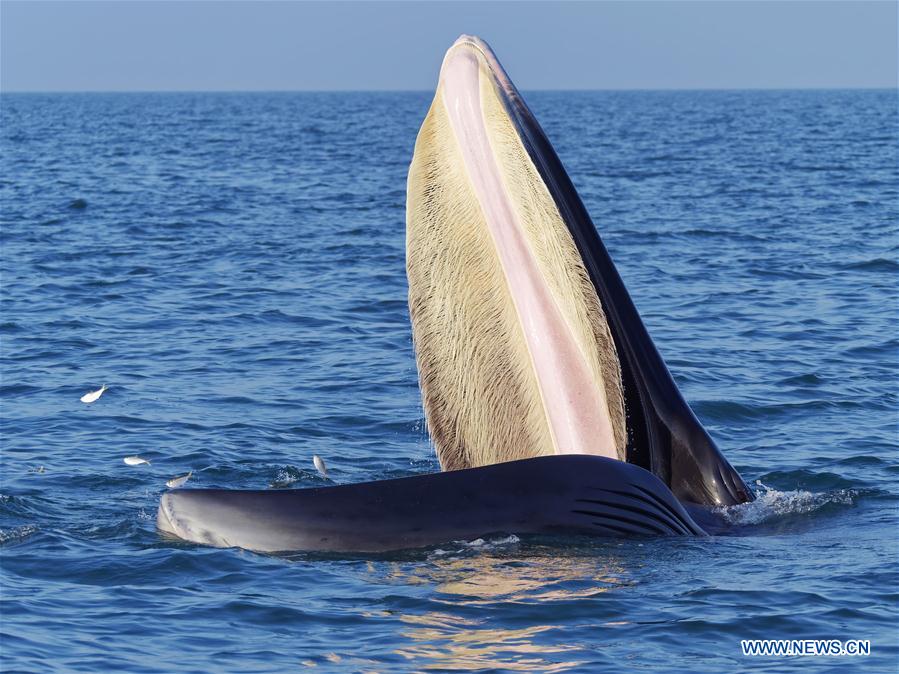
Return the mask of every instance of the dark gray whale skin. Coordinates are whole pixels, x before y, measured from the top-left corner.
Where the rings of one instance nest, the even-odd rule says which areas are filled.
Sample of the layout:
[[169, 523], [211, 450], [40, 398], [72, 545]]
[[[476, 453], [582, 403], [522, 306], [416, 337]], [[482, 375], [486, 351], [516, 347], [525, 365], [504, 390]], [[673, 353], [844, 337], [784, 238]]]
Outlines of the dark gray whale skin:
[[619, 357], [626, 408], [628, 412], [626, 461], [651, 471], [661, 479], [681, 502], [711, 506], [730, 506], [754, 500], [754, 494], [724, 456], [684, 399], [644, 325], [628, 292], [588, 213], [552, 145], [520, 94], [491, 52], [488, 57], [495, 74], [501, 100], [527, 152], [541, 176], [574, 240], [601, 302]]
[[262, 552], [315, 551], [352, 552], [379, 552], [424, 547], [461, 539], [470, 540], [492, 534], [584, 535], [603, 537], [677, 535], [706, 535], [668, 489], [653, 473], [631, 464], [598, 456], [562, 455], [533, 458], [471, 469], [331, 487], [281, 490], [177, 489], [162, 495], [157, 520], [158, 529], [188, 541], [222, 547], [236, 547]]

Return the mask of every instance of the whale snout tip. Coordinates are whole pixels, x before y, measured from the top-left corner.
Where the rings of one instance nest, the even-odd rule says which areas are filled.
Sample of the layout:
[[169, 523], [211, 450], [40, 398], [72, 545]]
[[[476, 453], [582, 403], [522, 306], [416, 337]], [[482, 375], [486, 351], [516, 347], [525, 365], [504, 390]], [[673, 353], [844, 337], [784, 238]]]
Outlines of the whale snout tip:
[[444, 58], [455, 52], [467, 52], [475, 54], [479, 54], [485, 57], [493, 55], [492, 49], [486, 41], [477, 36], [463, 33], [459, 36], [447, 50]]
[[443, 85], [449, 74], [454, 72], [458, 74], [466, 71], [470, 74], [475, 71], [479, 71], [483, 75], [493, 80], [503, 88], [509, 88], [510, 84], [508, 77], [489, 44], [478, 36], [467, 34], [461, 34], [446, 52], [441, 65], [438, 88]]
[[[157, 529], [166, 537], [173, 537], [184, 541], [222, 547], [233, 547], [228, 540], [240, 534], [240, 528], [233, 523], [233, 511], [229, 509], [226, 498], [222, 498], [213, 490], [175, 489], [162, 494], [157, 513]], [[250, 544], [243, 547], [251, 548]]]
[[478, 37], [474, 35], [470, 35], [463, 32], [454, 42], [453, 46], [459, 46], [465, 44], [470, 44], [474, 45], [483, 44], [483, 41]]
[[173, 493], [166, 493], [161, 496], [159, 507], [157, 513], [157, 528], [160, 532], [178, 537], [179, 538], [184, 538], [183, 533], [179, 531], [175, 523], [176, 521], [174, 505], [175, 498]]

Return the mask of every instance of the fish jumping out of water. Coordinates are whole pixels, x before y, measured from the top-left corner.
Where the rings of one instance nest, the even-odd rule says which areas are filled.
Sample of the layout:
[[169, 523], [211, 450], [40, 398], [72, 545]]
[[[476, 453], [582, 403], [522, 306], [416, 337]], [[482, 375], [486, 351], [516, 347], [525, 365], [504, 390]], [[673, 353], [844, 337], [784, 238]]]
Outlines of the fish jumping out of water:
[[328, 471], [323, 459], [317, 455], [313, 455], [313, 462], [314, 466], [321, 476], [327, 478], [329, 477]]
[[182, 486], [190, 479], [192, 475], [192, 470], [186, 474], [169, 479], [166, 483], [167, 487], [171, 489], [177, 488]]
[[100, 389], [86, 393], [80, 399], [81, 402], [88, 404], [92, 403], [99, 399], [102, 395], [108, 388], [105, 384]]
[[446, 52], [434, 100], [419, 133], [408, 177], [406, 246], [409, 303], [420, 383], [429, 431], [444, 472], [391, 480], [299, 490], [175, 490], [161, 496], [158, 528], [190, 541], [264, 551], [316, 550], [377, 551], [423, 546], [495, 533], [617, 535], [705, 534], [701, 523], [708, 508], [752, 501], [752, 491], [728, 463], [682, 397], [643, 324], [595, 228], [553, 148], [490, 48], [477, 37], [463, 36]]

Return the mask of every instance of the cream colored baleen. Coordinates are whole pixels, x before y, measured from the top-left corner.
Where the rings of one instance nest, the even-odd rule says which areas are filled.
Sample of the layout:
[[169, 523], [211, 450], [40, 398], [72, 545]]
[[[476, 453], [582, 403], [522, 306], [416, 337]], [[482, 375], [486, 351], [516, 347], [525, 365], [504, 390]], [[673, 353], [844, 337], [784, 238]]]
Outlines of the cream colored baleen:
[[565, 223], [521, 141], [500, 97], [506, 76], [483, 42], [462, 36], [446, 55], [436, 96], [419, 133], [408, 181], [407, 214], [407, 267], [410, 309], [423, 399], [429, 430], [443, 468], [450, 470], [556, 453], [589, 453], [624, 459], [625, 441], [624, 408], [618, 359], [600, 302]]

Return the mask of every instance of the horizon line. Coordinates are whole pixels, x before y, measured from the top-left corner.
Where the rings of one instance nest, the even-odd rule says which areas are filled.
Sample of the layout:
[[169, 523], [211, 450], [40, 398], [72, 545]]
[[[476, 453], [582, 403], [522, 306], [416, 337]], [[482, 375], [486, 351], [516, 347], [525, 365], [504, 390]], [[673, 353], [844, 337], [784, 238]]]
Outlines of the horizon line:
[[[342, 93], [346, 94], [407, 93], [423, 94], [433, 93], [434, 89], [354, 89], [350, 88], [342, 89], [71, 89], [26, 89], [6, 90], [0, 89], [0, 95], [127, 94], [288, 94], [311, 93], [324, 94]], [[577, 88], [522, 88], [521, 91], [532, 93], [580, 93], [603, 92], [728, 92], [753, 91], [899, 91], [899, 85], [887, 86], [865, 86], [846, 85], [842, 86], [800, 86], [786, 87], [782, 86], [768, 87], [761, 86], [735, 87], [641, 87]]]

